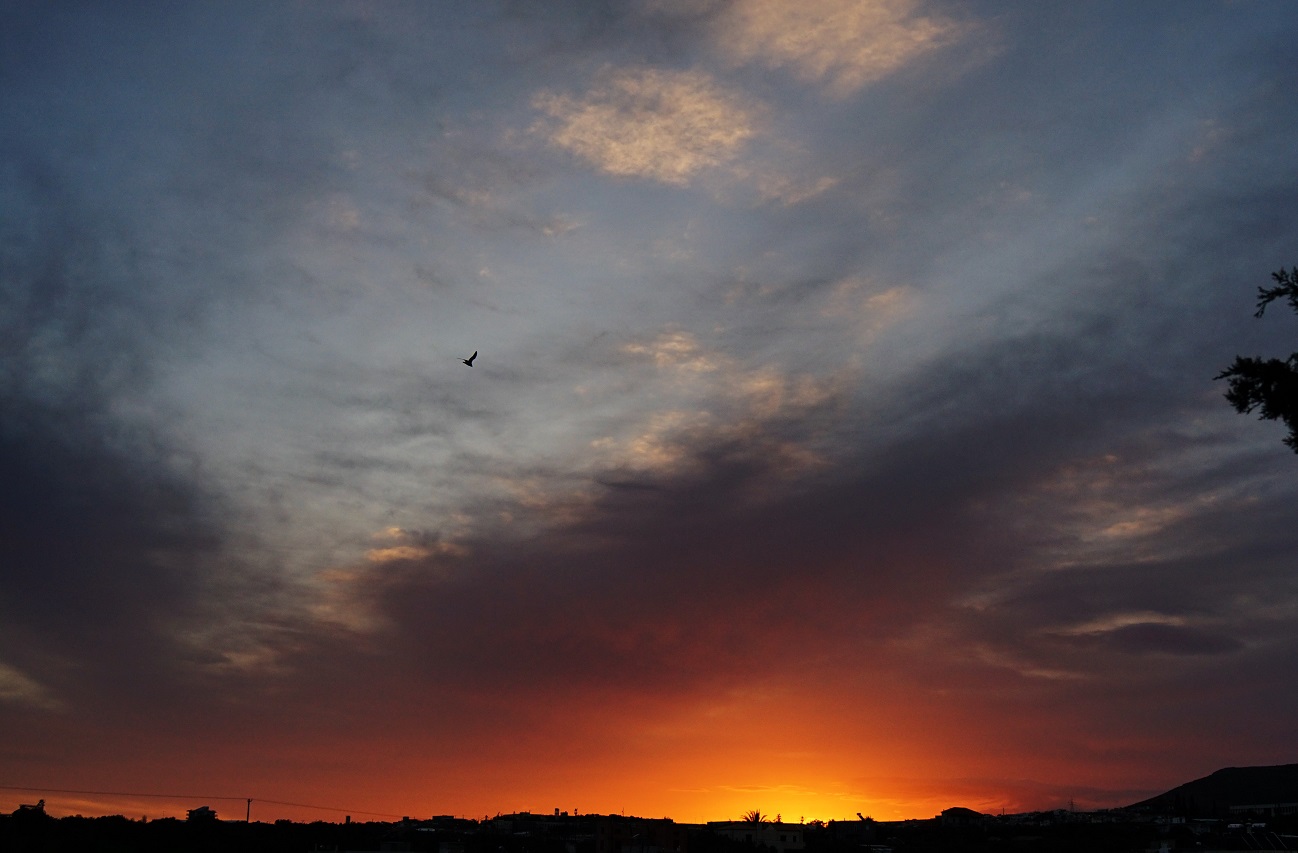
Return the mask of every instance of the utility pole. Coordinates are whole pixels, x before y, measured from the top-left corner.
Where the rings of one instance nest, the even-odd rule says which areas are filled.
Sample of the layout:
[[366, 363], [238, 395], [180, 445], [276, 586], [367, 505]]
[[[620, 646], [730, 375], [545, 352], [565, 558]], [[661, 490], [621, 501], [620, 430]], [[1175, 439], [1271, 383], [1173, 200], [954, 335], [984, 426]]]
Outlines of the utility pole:
[[245, 823], [250, 823], [250, 813], [252, 798], [247, 798], [247, 803]]

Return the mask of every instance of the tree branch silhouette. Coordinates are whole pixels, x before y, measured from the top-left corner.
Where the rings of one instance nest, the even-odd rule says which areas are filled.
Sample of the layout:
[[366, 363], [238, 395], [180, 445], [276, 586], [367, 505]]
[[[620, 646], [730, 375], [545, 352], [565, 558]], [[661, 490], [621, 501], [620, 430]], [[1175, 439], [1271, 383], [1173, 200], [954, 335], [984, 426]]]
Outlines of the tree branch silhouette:
[[[1282, 441], [1298, 454], [1298, 351], [1285, 360], [1237, 356], [1232, 364], [1214, 378], [1228, 380], [1229, 387], [1224, 396], [1240, 414], [1257, 411], [1261, 420], [1282, 420], [1289, 429], [1289, 435]], [[1269, 303], [1285, 297], [1291, 308], [1298, 314], [1298, 266], [1288, 271], [1283, 269], [1271, 274], [1276, 286], [1269, 288], [1259, 287], [1257, 309], [1254, 316], [1261, 319]]]

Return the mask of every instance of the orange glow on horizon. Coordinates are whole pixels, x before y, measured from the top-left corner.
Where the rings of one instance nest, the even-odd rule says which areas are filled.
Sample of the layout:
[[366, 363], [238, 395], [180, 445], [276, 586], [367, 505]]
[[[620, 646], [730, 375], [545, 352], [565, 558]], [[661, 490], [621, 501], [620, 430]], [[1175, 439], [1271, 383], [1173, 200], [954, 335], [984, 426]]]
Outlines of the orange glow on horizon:
[[[914, 788], [904, 792], [904, 796], [869, 798], [853, 796], [847, 791], [824, 791], [796, 785], [662, 789], [651, 793], [626, 786], [597, 786], [572, 790], [564, 797], [519, 793], [501, 798], [497, 806], [492, 793], [467, 791], [452, 800], [412, 797], [408, 789], [382, 790], [370, 787], [363, 791], [326, 788], [304, 793], [308, 802], [295, 804], [253, 797], [249, 814], [255, 823], [287, 819], [297, 822], [341, 822], [349, 815], [353, 821], [394, 821], [406, 816], [422, 820], [442, 813], [475, 820], [513, 813], [551, 814], [557, 808], [570, 814], [615, 814], [651, 818], [669, 818], [683, 824], [736, 819], [753, 808], [789, 823], [856, 819], [857, 812], [881, 820], [926, 819], [969, 798], [939, 784], [926, 792]], [[47, 812], [56, 817], [121, 815], [131, 819], [185, 818], [187, 810], [206, 805], [214, 809], [223, 820], [243, 820], [249, 809], [245, 800], [237, 797], [165, 797], [77, 795], [35, 791], [28, 793], [0, 791], [0, 812], [11, 812], [20, 804], [45, 799]], [[1000, 811], [985, 804], [974, 805], [984, 811]], [[581, 808], [582, 801], [591, 802], [592, 808]]]
[[[832, 665], [775, 668], [760, 678], [644, 695], [624, 690], [501, 693], [487, 695], [410, 693], [381, 730], [340, 727], [334, 722], [360, 713], [346, 706], [319, 713], [314, 709], [252, 741], [238, 725], [214, 726], [197, 742], [185, 731], [159, 732], [124, 743], [104, 741], [102, 754], [68, 760], [65, 771], [12, 768], [9, 781], [59, 788], [156, 794], [220, 794], [223, 798], [71, 795], [0, 790], [0, 809], [45, 797], [51, 814], [185, 817], [186, 810], [208, 804], [224, 819], [242, 819], [251, 796], [253, 821], [383, 820], [448, 814], [471, 819], [510, 813], [622, 814], [692, 823], [737, 819], [753, 808], [786, 821], [855, 820], [858, 813], [880, 820], [927, 819], [954, 805], [992, 813], [1059, 808], [1075, 797], [1079, 807], [1116, 807], [1142, 798], [1103, 794], [1113, 769], [1056, 749], [1055, 718], [1025, 712], [1009, 721], [1003, 702], [1021, 702], [1024, 693], [932, 688], [924, 672], [910, 669], [915, 658], [890, 658], [887, 648], [849, 672]], [[1144, 755], [1159, 745], [1093, 735], [1086, 749]], [[1158, 785], [1135, 774], [1123, 788], [1138, 792]]]

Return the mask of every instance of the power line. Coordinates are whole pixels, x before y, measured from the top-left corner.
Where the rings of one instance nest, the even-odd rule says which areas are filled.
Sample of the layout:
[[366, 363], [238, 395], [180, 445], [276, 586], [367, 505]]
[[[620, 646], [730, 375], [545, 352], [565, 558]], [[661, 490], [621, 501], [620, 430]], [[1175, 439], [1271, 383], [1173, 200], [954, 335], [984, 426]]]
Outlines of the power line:
[[343, 813], [400, 818], [405, 816], [385, 813], [378, 813], [355, 809], [348, 809], [296, 803], [266, 799], [252, 798], [255, 803], [265, 803], [298, 807]]
[[380, 813], [357, 809], [348, 809], [257, 798], [206, 795], [99, 791], [0, 785], [0, 790], [8, 790], [41, 793], [66, 794], [115, 797], [140, 797], [191, 800], [206, 800], [247, 801], [343, 813], [398, 818], [404, 816], [385, 813]]

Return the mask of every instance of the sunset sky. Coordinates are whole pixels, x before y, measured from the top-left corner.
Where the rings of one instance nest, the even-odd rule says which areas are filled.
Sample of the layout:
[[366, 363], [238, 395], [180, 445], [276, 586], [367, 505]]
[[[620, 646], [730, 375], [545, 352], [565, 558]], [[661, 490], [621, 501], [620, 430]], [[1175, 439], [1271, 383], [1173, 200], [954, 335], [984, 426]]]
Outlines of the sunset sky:
[[1235, 414], [1214, 377], [1238, 354], [1284, 357], [1298, 348], [1298, 318], [1282, 303], [1254, 319], [1256, 289], [1298, 258], [1298, 5], [1287, 0], [1003, 3], [972, 0], [732, 0], [86, 3], [0, 3], [0, 787], [0, 813], [43, 796], [52, 814], [177, 815], [200, 804], [262, 820], [571, 810], [705, 821], [759, 810], [788, 819], [929, 817], [955, 804], [988, 812], [1125, 805], [1226, 766], [1298, 762], [1298, 461], [1278, 424]]

